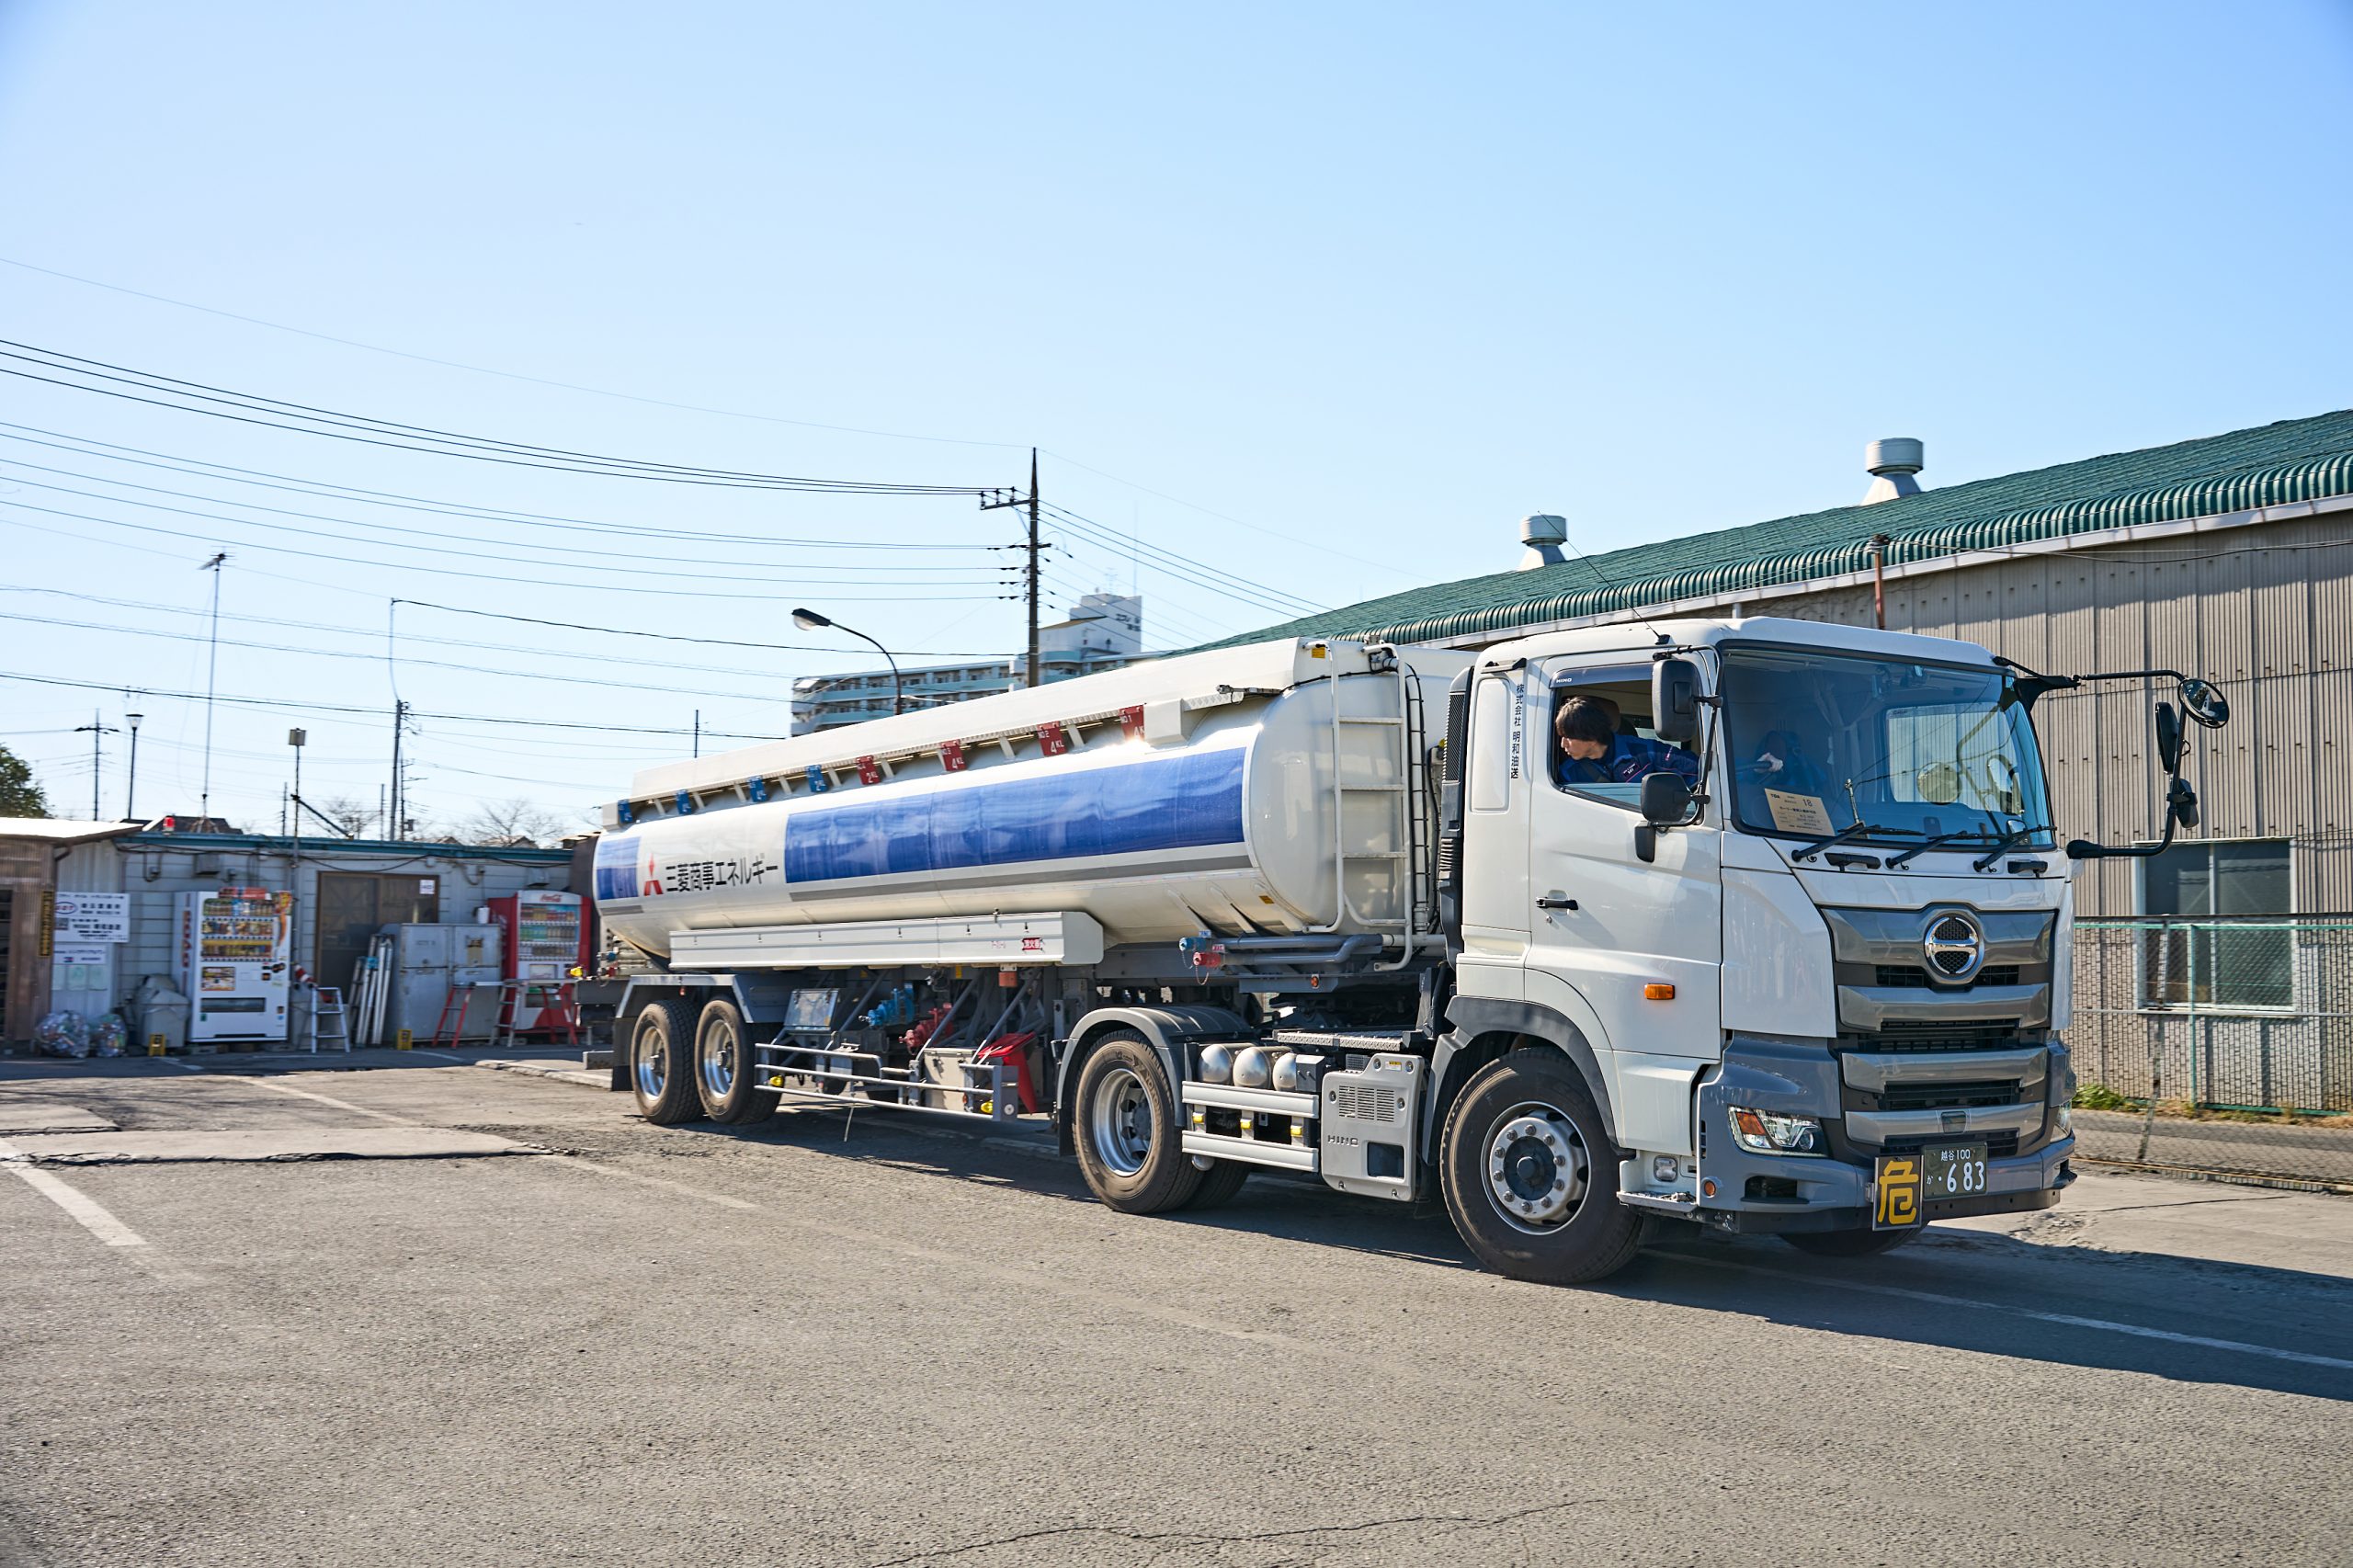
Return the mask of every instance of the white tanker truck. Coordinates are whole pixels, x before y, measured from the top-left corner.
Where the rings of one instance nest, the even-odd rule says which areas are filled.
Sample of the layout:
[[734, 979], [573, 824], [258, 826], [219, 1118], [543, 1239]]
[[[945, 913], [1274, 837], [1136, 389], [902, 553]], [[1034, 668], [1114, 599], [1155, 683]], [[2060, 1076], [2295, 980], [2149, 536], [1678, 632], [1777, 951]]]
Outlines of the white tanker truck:
[[2050, 1207], [2070, 1180], [2070, 858], [2154, 852], [2055, 841], [2030, 709], [2043, 693], [2095, 678], [2171, 679], [2181, 705], [2157, 704], [2158, 754], [2170, 780], [2164, 840], [2197, 815], [2179, 769], [2183, 717], [2219, 725], [2228, 710], [2211, 686], [2166, 671], [2040, 676], [1968, 643], [1825, 624], [1754, 619], [1616, 626], [1535, 636], [1476, 652], [1299, 639], [1198, 653], [645, 770], [606, 812], [593, 875], [605, 932], [653, 960], [620, 1002], [621, 1068], [649, 1121], [748, 1123], [805, 1100], [1051, 1123], [1102, 1202], [1133, 1214], [1221, 1203], [1262, 1166], [1392, 1201], [1439, 1197], [1467, 1244], [1501, 1273], [1562, 1284], [1609, 1274], [1663, 1221], [1779, 1235], [1810, 1253], [1853, 1256], [1895, 1245], [1935, 1219]]

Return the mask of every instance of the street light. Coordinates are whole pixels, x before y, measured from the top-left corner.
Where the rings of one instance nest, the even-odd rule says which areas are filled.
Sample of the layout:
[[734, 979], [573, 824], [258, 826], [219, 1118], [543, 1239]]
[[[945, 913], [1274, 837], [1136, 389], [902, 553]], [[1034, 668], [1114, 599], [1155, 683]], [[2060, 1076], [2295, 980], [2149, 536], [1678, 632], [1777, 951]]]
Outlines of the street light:
[[791, 611], [791, 618], [796, 627], [803, 631], [836, 630], [867, 642], [884, 656], [892, 670], [894, 716], [904, 712], [900, 673], [894, 658], [883, 645], [867, 634], [841, 624], [812, 609], [798, 608]]
[[136, 820], [135, 804], [136, 760], [139, 728], [143, 716], [142, 712], [133, 711], [124, 714], [130, 733], [129, 773], [126, 790], [126, 801], [125, 817]]

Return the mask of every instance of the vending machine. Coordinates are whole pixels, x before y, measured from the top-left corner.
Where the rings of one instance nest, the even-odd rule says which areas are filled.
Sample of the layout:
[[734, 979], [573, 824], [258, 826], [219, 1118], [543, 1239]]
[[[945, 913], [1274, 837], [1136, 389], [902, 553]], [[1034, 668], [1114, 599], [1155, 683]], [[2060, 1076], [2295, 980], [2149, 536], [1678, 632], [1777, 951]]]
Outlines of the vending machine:
[[215, 891], [185, 892], [177, 896], [177, 979], [193, 1006], [188, 1027], [189, 1041], [282, 1040], [287, 1039], [293, 899], [290, 892], [225, 886]]
[[[528, 890], [487, 902], [492, 920], [505, 929], [506, 979], [551, 983], [566, 980], [576, 966], [585, 971], [591, 962], [589, 927], [582, 897], [574, 892], [558, 890]], [[541, 1002], [554, 1000], [552, 989], [535, 996], [531, 1006], [518, 1004], [513, 1024], [519, 1030], [536, 1027]]]

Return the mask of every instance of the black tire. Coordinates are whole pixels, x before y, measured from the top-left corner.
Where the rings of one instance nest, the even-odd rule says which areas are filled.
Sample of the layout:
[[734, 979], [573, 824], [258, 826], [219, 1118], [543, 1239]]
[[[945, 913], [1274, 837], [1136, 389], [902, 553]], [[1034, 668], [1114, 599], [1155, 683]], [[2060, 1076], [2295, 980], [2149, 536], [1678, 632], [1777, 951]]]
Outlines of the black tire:
[[1086, 1059], [1078, 1080], [1073, 1122], [1078, 1157], [1087, 1186], [1103, 1203], [1123, 1213], [1158, 1214], [1184, 1207], [1197, 1195], [1203, 1175], [1182, 1150], [1176, 1097], [1159, 1057], [1141, 1034], [1122, 1029], [1106, 1036]]
[[1242, 1189], [1251, 1171], [1250, 1165], [1234, 1161], [1220, 1160], [1213, 1163], [1209, 1170], [1201, 1173], [1200, 1182], [1192, 1197], [1183, 1206], [1188, 1210], [1205, 1210], [1220, 1207], [1231, 1201]]
[[1912, 1241], [1925, 1227], [1915, 1227], [1896, 1230], [1853, 1230], [1830, 1232], [1785, 1233], [1779, 1238], [1794, 1248], [1812, 1256], [1830, 1258], [1851, 1258], [1879, 1255]]
[[697, 1024], [693, 1054], [695, 1088], [705, 1115], [722, 1125], [746, 1125], [767, 1119], [777, 1109], [778, 1097], [759, 1091], [760, 1067], [749, 1030], [737, 1006], [731, 1000], [714, 999], [705, 1005]]
[[689, 1004], [680, 998], [653, 1002], [640, 1012], [631, 1028], [629, 1059], [630, 1079], [639, 1110], [648, 1122], [663, 1126], [679, 1125], [700, 1119], [704, 1113], [696, 1087], [691, 1041], [694, 1018]]
[[1447, 1211], [1460, 1235], [1488, 1268], [1512, 1278], [1555, 1286], [1597, 1281], [1622, 1268], [1638, 1253], [1643, 1231], [1641, 1214], [1618, 1202], [1618, 1153], [1575, 1066], [1554, 1050], [1518, 1051], [1476, 1074], [1449, 1110], [1440, 1142], [1439, 1168]]

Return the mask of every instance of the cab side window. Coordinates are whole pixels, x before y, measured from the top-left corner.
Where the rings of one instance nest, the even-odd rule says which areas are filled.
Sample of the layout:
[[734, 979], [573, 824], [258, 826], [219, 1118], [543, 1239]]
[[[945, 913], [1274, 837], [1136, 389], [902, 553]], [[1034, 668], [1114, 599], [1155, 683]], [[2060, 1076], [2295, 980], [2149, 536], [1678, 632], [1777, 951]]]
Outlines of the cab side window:
[[1551, 778], [1557, 789], [1631, 810], [1640, 807], [1641, 778], [1653, 771], [1675, 771], [1696, 782], [1699, 759], [1691, 753], [1659, 741], [1650, 726], [1650, 672], [1647, 665], [1563, 671], [1553, 679], [1548, 725]]

